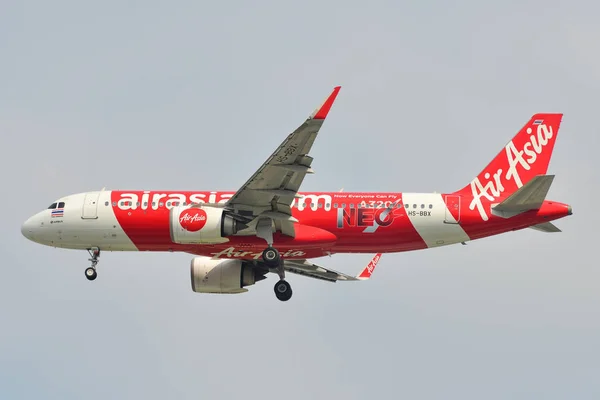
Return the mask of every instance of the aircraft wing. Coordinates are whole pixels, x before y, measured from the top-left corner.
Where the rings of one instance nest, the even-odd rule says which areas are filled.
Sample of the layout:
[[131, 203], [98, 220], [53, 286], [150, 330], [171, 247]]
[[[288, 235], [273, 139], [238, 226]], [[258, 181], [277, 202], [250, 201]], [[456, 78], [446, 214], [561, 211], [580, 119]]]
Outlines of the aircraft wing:
[[318, 265], [306, 260], [284, 260], [284, 269], [289, 272], [306, 276], [312, 278], [324, 280], [332, 282], [341, 281], [349, 281], [366, 280], [370, 278], [375, 268], [381, 257], [381, 253], [377, 253], [363, 270], [358, 275], [354, 276], [347, 275]]
[[293, 222], [298, 222], [292, 217], [291, 206], [306, 175], [313, 172], [311, 165], [313, 158], [308, 155], [315, 139], [340, 90], [338, 85], [321, 105], [295, 131], [291, 133], [259, 168], [227, 202], [224, 207], [237, 216], [239, 220], [251, 226], [250, 222], [267, 218], [275, 222], [275, 228], [290, 236], [294, 236]]

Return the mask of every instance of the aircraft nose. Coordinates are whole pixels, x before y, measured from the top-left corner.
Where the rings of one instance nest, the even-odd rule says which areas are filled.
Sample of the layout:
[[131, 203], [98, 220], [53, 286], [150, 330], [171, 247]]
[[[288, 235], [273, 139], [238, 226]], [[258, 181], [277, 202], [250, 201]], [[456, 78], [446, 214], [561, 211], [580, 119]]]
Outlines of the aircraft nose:
[[21, 229], [23, 236], [30, 240], [34, 240], [34, 229], [35, 225], [34, 221], [34, 217], [31, 217], [25, 221], [22, 226]]

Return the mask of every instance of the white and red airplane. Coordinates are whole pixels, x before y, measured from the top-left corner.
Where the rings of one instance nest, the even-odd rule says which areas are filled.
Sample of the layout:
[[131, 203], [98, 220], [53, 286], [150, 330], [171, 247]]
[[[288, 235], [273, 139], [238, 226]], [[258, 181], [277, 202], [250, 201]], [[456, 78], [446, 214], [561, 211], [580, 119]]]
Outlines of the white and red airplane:
[[[401, 252], [455, 244], [525, 228], [532, 228], [546, 232], [560, 232], [550, 221], [571, 215], [571, 206], [545, 199], [554, 177], [546, 173], [563, 114], [535, 114], [480, 174], [462, 189], [448, 194], [387, 192], [379, 193], [347, 192], [299, 193], [305, 175], [313, 173], [309, 151], [340, 90], [337, 86], [328, 98], [303, 124], [290, 134], [237, 192], [199, 191], [96, 191], [71, 195], [58, 199], [46, 209], [29, 218], [22, 226], [22, 235], [35, 242], [54, 247], [89, 250], [91, 265], [84, 273], [89, 280], [97, 279], [96, 268], [101, 251], [180, 251], [196, 255], [191, 262], [191, 282], [193, 291], [204, 293], [241, 293], [271, 272], [280, 275], [274, 289], [278, 300], [288, 301], [293, 291], [284, 278], [288, 272], [333, 282], [365, 280], [370, 277], [382, 253]], [[350, 276], [313, 263], [309, 259], [340, 253], [377, 253], [358, 276]]]

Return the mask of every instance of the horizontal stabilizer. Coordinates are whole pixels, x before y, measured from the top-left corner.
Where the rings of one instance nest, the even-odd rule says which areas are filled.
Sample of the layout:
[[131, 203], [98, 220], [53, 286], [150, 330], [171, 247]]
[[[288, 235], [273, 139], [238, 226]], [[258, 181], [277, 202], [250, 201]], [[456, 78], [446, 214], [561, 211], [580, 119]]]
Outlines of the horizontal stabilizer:
[[538, 231], [550, 233], [561, 232], [561, 230], [550, 222], [546, 222], [546, 223], [537, 224], [530, 227], [531, 228]]
[[504, 218], [509, 218], [527, 211], [540, 209], [546, 197], [554, 178], [554, 175], [538, 175], [532, 179], [512, 194], [505, 200], [498, 204], [492, 206], [492, 214]]

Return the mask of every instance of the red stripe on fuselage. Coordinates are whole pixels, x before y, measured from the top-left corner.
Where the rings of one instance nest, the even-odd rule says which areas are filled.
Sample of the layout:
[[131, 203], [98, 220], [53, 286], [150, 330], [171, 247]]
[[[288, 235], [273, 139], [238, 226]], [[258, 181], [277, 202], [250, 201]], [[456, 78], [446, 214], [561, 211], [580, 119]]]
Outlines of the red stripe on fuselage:
[[[401, 193], [330, 193], [303, 193], [304, 198], [296, 199], [291, 213], [300, 222], [294, 225], [299, 238], [294, 238], [278, 233], [274, 234], [274, 244], [285, 258], [309, 258], [318, 257], [331, 253], [347, 253], [400, 252], [427, 248], [426, 244], [414, 228], [403, 206]], [[111, 195], [112, 209], [121, 228], [140, 251], [181, 251], [199, 255], [251, 259], [258, 259], [266, 244], [265, 240], [252, 236], [231, 236], [228, 243], [211, 245], [185, 245], [172, 243], [169, 225], [169, 213], [173, 201], [187, 204], [191, 202], [224, 203], [232, 196], [234, 192], [117, 191], [113, 191]], [[471, 240], [519, 229], [560, 218], [568, 215], [568, 206], [562, 203], [546, 201], [540, 210], [528, 212], [508, 219], [492, 216], [487, 221], [483, 221], [477, 209], [470, 209], [471, 198], [461, 195], [460, 212], [451, 208], [452, 213]]]
[[[291, 214], [300, 221], [296, 226], [296, 231], [301, 233], [303, 226], [320, 228], [333, 234], [338, 240], [326, 240], [321, 244], [307, 245], [306, 238], [299, 240], [278, 233], [274, 234], [274, 244], [284, 256], [288, 253], [288, 258], [304, 258], [321, 256], [329, 252], [336, 253], [397, 252], [425, 248], [425, 243], [414, 229], [402, 207], [395, 207], [385, 214], [385, 209], [394, 203], [401, 204], [401, 193], [335, 193], [305, 193], [304, 197], [295, 201]], [[186, 245], [176, 244], [171, 241], [169, 226], [169, 211], [173, 202], [190, 204], [190, 202], [224, 203], [232, 196], [234, 192], [186, 192], [164, 191], [112, 191], [111, 196], [112, 208], [121, 227], [137, 248], [142, 251], [181, 251], [202, 255], [212, 255], [233, 248], [235, 253], [245, 253], [240, 258], [253, 258], [267, 246], [264, 240], [253, 236], [231, 236], [229, 243], [214, 245]]]

